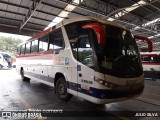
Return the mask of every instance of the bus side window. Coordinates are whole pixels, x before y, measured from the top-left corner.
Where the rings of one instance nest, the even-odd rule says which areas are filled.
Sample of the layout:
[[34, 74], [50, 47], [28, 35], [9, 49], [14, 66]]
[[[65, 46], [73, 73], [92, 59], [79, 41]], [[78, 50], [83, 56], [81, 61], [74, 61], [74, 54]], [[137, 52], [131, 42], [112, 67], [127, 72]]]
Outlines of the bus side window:
[[31, 43], [30, 42], [26, 44], [26, 47], [25, 54], [30, 54]]
[[84, 34], [85, 35], [80, 35], [78, 41], [78, 61], [79, 61], [85, 65], [89, 67], [94, 67], [94, 63], [93, 52], [91, 44], [91, 42], [88, 35]]
[[39, 52], [47, 51], [48, 49], [48, 44], [49, 36], [47, 34], [46, 36], [39, 38]]
[[143, 63], [144, 59], [143, 61], [143, 56], [141, 56], [141, 60]]
[[53, 45], [54, 37], [54, 33], [52, 31], [49, 35], [49, 49], [47, 50], [53, 50]]
[[144, 56], [143, 59], [144, 62], [150, 62], [151, 61], [151, 57], [149, 56]]
[[21, 54], [24, 54], [25, 50], [25, 44], [21, 46]]
[[20, 55], [20, 50], [21, 46], [17, 47], [17, 55]]
[[39, 52], [38, 51], [38, 40], [34, 40], [33, 42], [32, 40], [31, 49], [31, 53]]
[[63, 35], [61, 29], [61, 28], [54, 30], [53, 35], [54, 36], [53, 45], [54, 50], [60, 49], [64, 49], [64, 40]]

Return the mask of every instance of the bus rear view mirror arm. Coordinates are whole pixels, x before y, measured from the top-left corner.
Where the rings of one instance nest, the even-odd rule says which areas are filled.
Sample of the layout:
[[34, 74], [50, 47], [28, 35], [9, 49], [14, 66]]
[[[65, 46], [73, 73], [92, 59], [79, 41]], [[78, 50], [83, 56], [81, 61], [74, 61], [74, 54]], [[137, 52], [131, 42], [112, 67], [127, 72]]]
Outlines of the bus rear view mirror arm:
[[105, 39], [106, 39], [105, 35], [105, 31], [103, 27], [101, 27], [103, 26], [97, 23], [90, 23], [92, 24], [88, 24], [81, 27], [85, 29], [88, 28], [93, 29], [95, 32], [97, 37], [98, 43], [98, 44], [103, 45], [105, 44]]
[[135, 40], [142, 40], [147, 42], [148, 46], [148, 52], [152, 52], [153, 46], [152, 45], [152, 41], [146, 37], [140, 36], [134, 36]]

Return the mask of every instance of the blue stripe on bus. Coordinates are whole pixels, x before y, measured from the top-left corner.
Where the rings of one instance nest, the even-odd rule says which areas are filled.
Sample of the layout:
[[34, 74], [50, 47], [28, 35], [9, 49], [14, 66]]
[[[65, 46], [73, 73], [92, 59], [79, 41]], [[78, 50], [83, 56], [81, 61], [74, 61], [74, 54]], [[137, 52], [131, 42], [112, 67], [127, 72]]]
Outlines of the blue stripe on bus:
[[[144, 86], [142, 85], [139, 89], [135, 91], [135, 90], [133, 91], [123, 92], [112, 90], [97, 89], [97, 88], [90, 87], [90, 89], [88, 90], [81, 88], [81, 84], [79, 84], [67, 81], [67, 85], [69, 89], [85, 94], [96, 98], [102, 99], [106, 98], [104, 99], [111, 99], [123, 97], [126, 97], [134, 95], [139, 94], [142, 92], [143, 92], [143, 90]], [[36, 78], [49, 82], [54, 83], [54, 78], [51, 77], [38, 74], [29, 72], [25, 72], [25, 74], [29, 75]]]
[[111, 99], [116, 98], [127, 97], [142, 93], [144, 88], [143, 84], [139, 89], [133, 91], [131, 90], [126, 92], [122, 92], [115, 90], [111, 89], [113, 90], [96, 89], [98, 88], [89, 87], [91, 88], [88, 90], [81, 88], [81, 86], [82, 85], [71, 82], [67, 81], [67, 82], [69, 89], [71, 89], [78, 92], [91, 96], [97, 98], [102, 99], [106, 98], [104, 99]]

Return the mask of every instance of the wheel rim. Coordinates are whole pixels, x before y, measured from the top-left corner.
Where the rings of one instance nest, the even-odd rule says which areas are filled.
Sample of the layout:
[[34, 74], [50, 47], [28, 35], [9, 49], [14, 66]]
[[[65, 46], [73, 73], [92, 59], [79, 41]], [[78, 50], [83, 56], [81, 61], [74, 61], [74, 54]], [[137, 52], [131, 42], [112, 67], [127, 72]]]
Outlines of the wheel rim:
[[60, 95], [65, 95], [66, 93], [66, 87], [65, 83], [61, 83], [58, 88], [58, 91]]

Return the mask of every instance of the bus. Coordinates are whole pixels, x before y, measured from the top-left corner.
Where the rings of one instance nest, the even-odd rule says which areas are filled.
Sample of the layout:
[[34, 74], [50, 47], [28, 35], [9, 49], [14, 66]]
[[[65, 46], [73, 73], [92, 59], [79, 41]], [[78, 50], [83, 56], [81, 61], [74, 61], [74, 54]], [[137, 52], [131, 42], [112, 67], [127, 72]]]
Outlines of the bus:
[[118, 24], [111, 22], [91, 17], [75, 17], [77, 18], [68, 19], [64, 20], [56, 25], [34, 36], [25, 42], [21, 44], [17, 47], [17, 55], [16, 59], [17, 65], [16, 67], [18, 74], [19, 72], [23, 81], [28, 81], [31, 79], [33, 79], [48, 85], [55, 87], [55, 92], [58, 97], [62, 100], [67, 101], [74, 95], [94, 103], [99, 104], [103, 104], [126, 100], [139, 96], [143, 92], [144, 86], [144, 79], [142, 66], [138, 49], [134, 37], [129, 30], [122, 26]]
[[140, 53], [141, 57], [142, 64], [144, 72], [144, 76], [147, 80], [147, 78], [150, 79], [155, 80], [160, 79], [160, 52], [158, 51], [154, 51], [156, 52], [142, 52]]
[[0, 70], [3, 68], [11, 68], [12, 66], [12, 59], [10, 55], [8, 53], [4, 52], [0, 52]]

